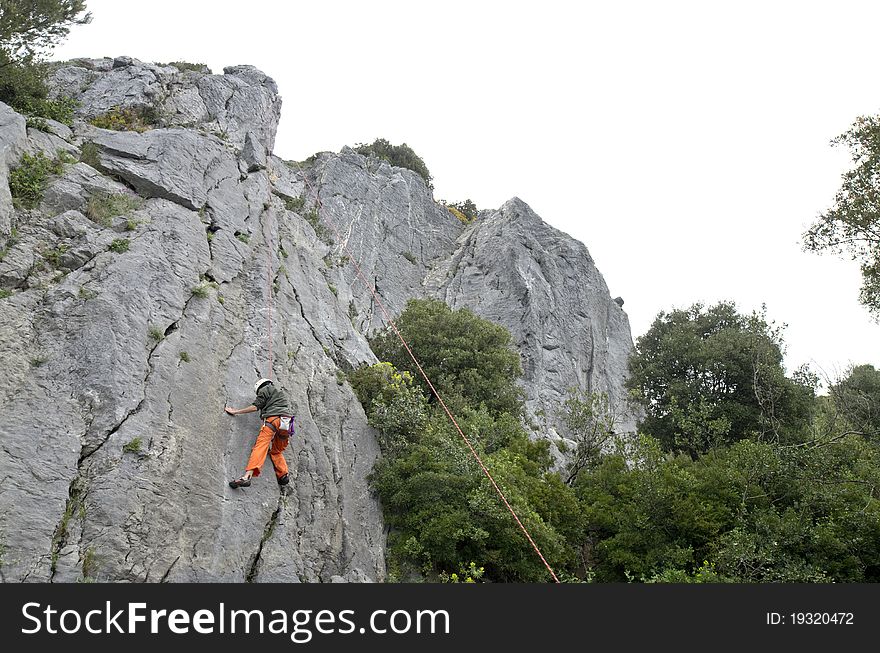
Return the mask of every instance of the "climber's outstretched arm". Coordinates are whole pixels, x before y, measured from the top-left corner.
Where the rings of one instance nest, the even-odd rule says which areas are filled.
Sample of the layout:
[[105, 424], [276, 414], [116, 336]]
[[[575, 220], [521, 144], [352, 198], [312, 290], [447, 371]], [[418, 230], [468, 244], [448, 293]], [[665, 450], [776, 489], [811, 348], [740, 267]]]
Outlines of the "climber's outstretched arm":
[[242, 409], [236, 409], [226, 406], [224, 411], [228, 414], [233, 416], [255, 412], [259, 409], [255, 406], [251, 405], [247, 407]]

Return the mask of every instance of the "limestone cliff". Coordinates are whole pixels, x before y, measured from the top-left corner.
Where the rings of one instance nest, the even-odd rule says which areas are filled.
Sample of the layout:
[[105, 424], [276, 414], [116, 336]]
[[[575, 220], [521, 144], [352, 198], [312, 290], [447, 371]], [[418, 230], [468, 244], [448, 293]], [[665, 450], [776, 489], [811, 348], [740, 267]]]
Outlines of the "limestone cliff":
[[[136, 581], [383, 581], [385, 574], [382, 511], [365, 480], [378, 454], [375, 437], [340, 371], [375, 360], [365, 338], [383, 324], [370, 295], [356, 278], [341, 243], [314, 220], [315, 195], [389, 308], [398, 313], [410, 297], [434, 296], [471, 309], [510, 328], [523, 357], [529, 411], [547, 417], [535, 436], [559, 437], [555, 416], [561, 395], [573, 385], [621, 396], [626, 357], [632, 345], [628, 324], [582, 244], [548, 226], [517, 198], [466, 226], [435, 201], [420, 176], [344, 149], [298, 166], [272, 155], [281, 102], [273, 80], [250, 66], [235, 66], [218, 75], [120, 58], [73, 61], [56, 67], [51, 82], [54, 91], [79, 100], [74, 129], [49, 121], [48, 132], [25, 127], [25, 119], [0, 103], [0, 395], [0, 573], [5, 581], [73, 581], [85, 578]], [[225, 483], [241, 471], [259, 423], [254, 416], [229, 418], [222, 407], [250, 403], [254, 378], [272, 374], [290, 392], [297, 412], [297, 434], [287, 452], [293, 478], [289, 492], [280, 493], [270, 471], [246, 490], [231, 490]], [[25, 152], [67, 161], [50, 178], [41, 203], [31, 210], [13, 206], [7, 180]], [[99, 129], [89, 120], [123, 109], [148, 112], [155, 124], [144, 132]]]

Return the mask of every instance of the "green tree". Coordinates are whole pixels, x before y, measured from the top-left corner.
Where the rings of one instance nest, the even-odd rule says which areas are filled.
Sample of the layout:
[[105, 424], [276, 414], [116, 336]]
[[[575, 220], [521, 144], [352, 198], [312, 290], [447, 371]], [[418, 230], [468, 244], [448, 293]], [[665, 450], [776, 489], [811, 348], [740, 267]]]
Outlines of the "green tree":
[[863, 116], [858, 118], [849, 130], [831, 141], [833, 145], [846, 145], [851, 152], [853, 167], [843, 174], [841, 186], [834, 198], [833, 207], [819, 215], [818, 219], [803, 236], [805, 250], [814, 252], [831, 251], [839, 254], [846, 253], [860, 265], [863, 281], [859, 299], [876, 317], [880, 319], [880, 116]]
[[[395, 335], [388, 331], [370, 342], [378, 358], [392, 362], [361, 368], [348, 377], [378, 434], [383, 453], [369, 478], [380, 499], [388, 527], [389, 575], [400, 580], [413, 571], [433, 577], [449, 577], [471, 563], [485, 569], [485, 578], [495, 581], [548, 581], [550, 576], [440, 405], [428, 402], [426, 386], [414, 387], [413, 363]], [[520, 370], [518, 355], [510, 349], [510, 334], [502, 327], [482, 319], [467, 310], [453, 311], [440, 301], [413, 300], [396, 322], [453, 412], [460, 426], [550, 563], [569, 576], [586, 568], [579, 551], [584, 526], [576, 495], [551, 468], [553, 462], [547, 441], [531, 441], [522, 423], [523, 395], [516, 383]]]
[[0, 0], [0, 100], [22, 113], [49, 118], [70, 124], [72, 117], [73, 103], [67, 98], [49, 99], [45, 82], [47, 68], [40, 57], [67, 35], [71, 26], [91, 21], [91, 15], [85, 12], [85, 0]]
[[833, 404], [841, 413], [851, 427], [862, 434], [867, 440], [880, 443], [880, 370], [875, 369], [872, 365], [860, 365], [852, 368], [847, 376], [837, 384], [831, 386], [830, 393]]
[[[511, 335], [505, 328], [479, 317], [467, 309], [452, 310], [442, 302], [435, 300], [410, 300], [405, 309], [396, 322], [398, 328], [418, 357], [420, 364], [449, 406], [456, 406], [463, 400], [476, 407], [483, 403], [494, 416], [506, 413], [518, 416], [522, 413], [523, 392], [515, 383], [521, 372], [520, 355], [511, 348]], [[421, 384], [427, 396], [430, 391], [408, 353], [392, 330], [387, 329], [369, 342], [378, 359], [391, 362], [397, 369], [407, 371]]]
[[394, 456], [404, 451], [408, 445], [418, 440], [427, 423], [428, 415], [428, 407], [426, 398], [419, 388], [414, 386], [412, 375], [407, 372], [399, 372], [389, 363], [379, 363], [375, 365], [358, 368], [349, 374], [349, 380], [368, 417], [369, 423], [380, 432], [379, 443], [383, 453], [387, 456]]
[[643, 580], [653, 582], [731, 581], [742, 582], [859, 582], [880, 580], [880, 502], [875, 495], [880, 467], [877, 451], [855, 435], [840, 439], [830, 439], [801, 446], [744, 440], [727, 447], [720, 447], [696, 458], [664, 454], [655, 439], [644, 436], [629, 452], [606, 455], [598, 466], [579, 475], [575, 487], [585, 512], [589, 561], [597, 581]]
[[617, 417], [611, 407], [606, 393], [587, 393], [574, 387], [569, 393], [563, 405], [563, 420], [569, 431], [569, 437], [576, 442], [576, 449], [568, 455], [567, 476], [566, 483], [571, 484], [582, 470], [593, 466], [599, 461], [605, 448], [610, 444], [615, 436], [615, 425]]
[[[388, 539], [390, 566], [401, 567], [408, 562], [425, 574], [453, 573], [470, 560], [485, 568], [487, 580], [548, 582], [549, 574], [444, 413], [435, 409], [421, 436], [398, 455], [379, 459], [370, 479], [381, 500], [386, 522], [391, 529]], [[546, 442], [531, 442], [518, 420], [505, 419], [500, 422], [484, 411], [466, 408], [456, 416], [530, 534], [554, 566], [572, 571], [578, 562], [577, 541], [583, 529], [577, 499], [557, 474], [549, 473], [551, 461]]]
[[647, 433], [659, 439], [665, 449], [695, 456], [713, 447], [746, 438], [760, 438], [786, 441], [799, 438], [810, 419], [814, 393], [801, 374], [796, 381], [784, 374], [781, 330], [768, 324], [762, 314], [741, 315], [732, 303], [723, 302], [708, 308], [698, 303], [688, 309], [659, 314], [646, 334], [638, 339], [629, 364], [630, 374], [627, 385], [646, 413], [640, 427]]
[[68, 35], [70, 26], [89, 23], [92, 17], [86, 10], [86, 0], [0, 0], [0, 47], [11, 60], [23, 61], [53, 47]]

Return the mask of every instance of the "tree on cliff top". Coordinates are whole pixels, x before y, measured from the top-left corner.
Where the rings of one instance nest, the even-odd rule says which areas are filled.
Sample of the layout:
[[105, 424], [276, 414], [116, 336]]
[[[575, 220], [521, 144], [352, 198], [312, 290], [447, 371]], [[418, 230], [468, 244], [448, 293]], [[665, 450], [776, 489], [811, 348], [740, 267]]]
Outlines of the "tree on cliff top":
[[71, 26], [89, 23], [92, 17], [86, 10], [85, 0], [0, 0], [0, 48], [11, 61], [23, 61], [53, 47], [68, 34]]
[[45, 82], [46, 66], [41, 60], [41, 55], [56, 45], [67, 35], [71, 26], [88, 23], [92, 16], [85, 11], [85, 0], [0, 0], [0, 100], [24, 114], [49, 118], [68, 123], [72, 120], [72, 102], [64, 98], [49, 100]]

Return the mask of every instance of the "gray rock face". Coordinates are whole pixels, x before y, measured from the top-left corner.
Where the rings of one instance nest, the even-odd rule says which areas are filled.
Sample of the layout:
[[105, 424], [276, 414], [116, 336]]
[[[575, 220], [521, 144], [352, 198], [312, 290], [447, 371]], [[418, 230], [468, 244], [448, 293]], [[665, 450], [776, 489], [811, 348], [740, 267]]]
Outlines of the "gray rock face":
[[[139, 134], [99, 130], [80, 122], [66, 143], [75, 150], [87, 139], [98, 146], [100, 171], [84, 163], [65, 164], [63, 174], [52, 178], [40, 207], [26, 213], [13, 211], [8, 197], [1, 204], [18, 227], [19, 237], [0, 264], [0, 285], [9, 296], [0, 300], [0, 461], [5, 479], [0, 498], [0, 576], [7, 581], [72, 581], [80, 579], [147, 581], [381, 581], [384, 577], [384, 528], [379, 507], [365, 480], [379, 452], [374, 435], [348, 385], [338, 379], [339, 367], [376, 361], [324, 277], [326, 245], [273, 193], [268, 171], [240, 159], [235, 145], [194, 129], [158, 129]], [[226, 482], [241, 473], [260, 424], [254, 415], [230, 418], [223, 405], [246, 406], [253, 400], [252, 380], [270, 374], [288, 389], [295, 407], [297, 431], [286, 454], [293, 480], [282, 494], [267, 460], [263, 475], [247, 490], [231, 490]], [[259, 157], [258, 139], [274, 135], [275, 122], [255, 124], [265, 106], [277, 107], [277, 95], [261, 105], [273, 83], [250, 67], [220, 77], [233, 91], [226, 118], [254, 135], [251, 157]], [[115, 84], [93, 85], [116, 73], [145, 98], [153, 77], [133, 69], [150, 67], [119, 59], [55, 71], [55, 79], [92, 79], [83, 107], [120, 104]], [[103, 220], [89, 218], [93, 197], [132, 194], [128, 184], [142, 195], [141, 207]], [[3, 125], [21, 125], [18, 134], [2, 131], [10, 158], [41, 145], [26, 139], [22, 117], [6, 113]]]
[[161, 127], [183, 127], [200, 129], [215, 135], [240, 150], [245, 146], [248, 133], [262, 146], [263, 153], [272, 151], [280, 113], [281, 101], [274, 81], [252, 66], [235, 66], [226, 68], [223, 75], [214, 75], [194, 70], [180, 70], [176, 67], [145, 63], [129, 57], [118, 57], [114, 59], [81, 59], [56, 67], [49, 81], [53, 94], [74, 97], [79, 101], [76, 116], [86, 121], [115, 109], [146, 107], [154, 109]]
[[0, 101], [0, 242], [5, 242], [11, 230], [12, 206], [8, 174], [10, 165], [17, 160], [22, 151], [27, 139], [25, 118], [15, 112], [7, 105]]
[[[345, 255], [346, 245], [392, 316], [397, 316], [411, 297], [438, 297], [454, 308], [464, 307], [509, 329], [521, 354], [524, 371], [522, 383], [528, 397], [527, 408], [537, 436], [556, 441], [569, 435], [558, 414], [569, 388], [605, 393], [618, 416], [617, 427], [620, 433], [635, 431], [635, 417], [629, 413], [624, 386], [627, 363], [633, 344], [627, 315], [611, 296], [585, 245], [544, 223], [525, 203], [515, 197], [497, 211], [481, 211], [478, 220], [466, 226], [432, 198], [420, 175], [365, 158], [347, 148], [339, 155], [320, 155], [315, 171], [307, 176], [306, 195], [322, 197], [323, 215], [339, 232], [329, 254], [332, 262]], [[340, 286], [339, 299], [349, 304], [357, 327], [368, 334], [385, 325], [383, 314], [350, 265], [333, 269]]]
[[193, 210], [198, 210], [206, 204], [211, 188], [229, 179], [239, 179], [239, 172], [234, 153], [227, 151], [222, 142], [214, 137], [207, 137], [193, 131], [180, 129], [155, 129], [143, 133], [102, 130], [95, 130], [92, 140], [100, 148], [99, 161], [102, 168], [130, 184], [137, 192], [146, 197], [158, 197], [171, 200]]
[[[0, 578], [8, 582], [46, 580], [364, 582], [385, 579], [385, 531], [380, 508], [366, 481], [380, 450], [342, 371], [375, 360], [365, 337], [384, 325], [384, 315], [348, 260], [349, 252], [392, 316], [412, 297], [435, 296], [499, 322], [510, 328], [523, 356], [530, 414], [547, 413], [547, 426], [536, 437], [560, 437], [553, 413], [566, 389], [574, 385], [619, 396], [631, 341], [627, 322], [583, 245], [546, 225], [523, 202], [515, 199], [466, 226], [436, 202], [420, 176], [344, 150], [299, 167], [270, 155], [281, 104], [273, 81], [252, 67], [234, 67], [216, 75], [118, 58], [72, 61], [53, 70], [53, 88], [82, 102], [74, 131], [26, 132], [23, 118], [0, 104], [0, 175], [25, 151], [80, 151], [86, 141], [96, 144], [97, 162], [68, 164], [50, 182], [41, 205], [27, 212], [13, 210], [6, 183], [0, 184], [0, 215], [19, 232], [0, 264], [0, 372], [0, 463], [5, 479], [0, 498]], [[283, 493], [274, 481], [270, 461], [250, 488], [232, 491], [226, 482], [241, 473], [259, 426], [256, 416], [228, 417], [222, 407], [249, 405], [254, 381], [259, 376], [272, 376], [289, 391], [296, 413], [296, 432], [286, 453], [293, 480]], [[160, 110], [161, 126], [143, 133], [98, 130], [84, 120], [116, 106], [150, 106]], [[132, 197], [117, 211], [97, 208], [96, 198]], [[320, 221], [311, 211], [320, 197]]]
[[626, 410], [625, 378], [632, 342], [628, 318], [611, 296], [585, 245], [544, 223], [523, 200], [514, 197], [497, 211], [485, 212], [459, 238], [456, 251], [440, 266], [431, 271], [426, 283], [431, 292], [454, 308], [465, 306], [482, 316], [507, 327], [523, 358], [523, 386], [528, 394], [527, 408], [538, 426], [537, 434], [555, 440], [568, 434], [558, 415], [569, 388], [608, 394], [610, 404], [620, 414], [616, 425], [621, 433], [635, 431], [635, 420]]

